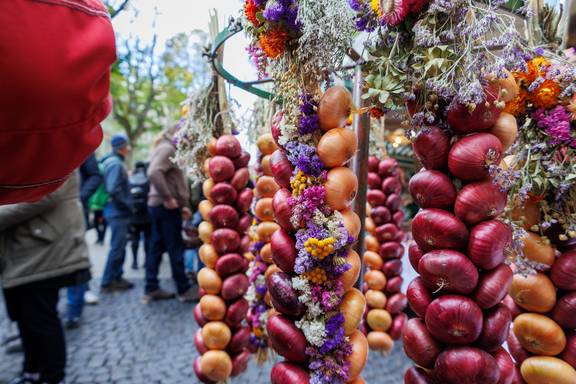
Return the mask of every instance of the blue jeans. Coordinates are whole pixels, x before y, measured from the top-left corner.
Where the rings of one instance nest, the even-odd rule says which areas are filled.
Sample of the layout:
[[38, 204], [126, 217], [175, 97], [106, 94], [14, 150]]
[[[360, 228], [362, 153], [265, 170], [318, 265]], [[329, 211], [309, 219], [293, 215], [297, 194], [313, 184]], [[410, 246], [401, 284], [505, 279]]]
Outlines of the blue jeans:
[[199, 257], [199, 248], [192, 248], [190, 249], [186, 249], [185, 254], [185, 265], [187, 273], [192, 273], [197, 274], [204, 266]]
[[128, 231], [130, 219], [121, 217], [106, 219], [111, 230], [111, 245], [102, 279], [102, 285], [104, 286], [109, 284], [122, 278], [123, 274], [123, 268], [126, 252], [126, 247], [128, 239]]
[[179, 294], [186, 292], [191, 286], [191, 285], [185, 273], [184, 258], [185, 247], [182, 236], [182, 209], [176, 209], [169, 210], [162, 206], [157, 207], [149, 207], [149, 211], [151, 219], [152, 231], [150, 247], [150, 251], [146, 256], [145, 270], [146, 274], [146, 281], [145, 292], [149, 293], [159, 288], [159, 284], [158, 275], [163, 253], [167, 252], [169, 256], [173, 280], [174, 280]]
[[80, 319], [82, 314], [85, 302], [84, 299], [84, 295], [88, 288], [88, 283], [83, 283], [78, 285], [69, 287], [67, 289], [67, 320], [69, 321], [76, 320]]

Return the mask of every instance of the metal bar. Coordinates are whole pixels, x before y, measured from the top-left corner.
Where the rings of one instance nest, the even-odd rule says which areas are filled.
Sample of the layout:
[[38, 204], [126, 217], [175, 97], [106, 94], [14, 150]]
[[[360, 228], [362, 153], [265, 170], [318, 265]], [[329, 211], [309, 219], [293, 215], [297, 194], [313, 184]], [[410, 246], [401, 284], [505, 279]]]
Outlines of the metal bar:
[[[361, 230], [354, 248], [359, 255], [361, 260], [361, 273], [356, 285], [358, 289], [362, 290], [364, 275], [364, 263], [363, 259], [365, 248], [364, 242], [365, 238], [366, 205], [367, 187], [368, 164], [369, 148], [370, 120], [368, 112], [354, 115], [353, 124], [353, 128], [358, 138], [358, 150], [352, 162], [352, 168], [358, 179], [358, 191], [354, 201], [354, 211], [359, 216], [361, 224]], [[356, 64], [353, 94], [354, 105], [358, 108], [363, 107], [365, 103], [362, 99], [363, 84], [362, 65]]]

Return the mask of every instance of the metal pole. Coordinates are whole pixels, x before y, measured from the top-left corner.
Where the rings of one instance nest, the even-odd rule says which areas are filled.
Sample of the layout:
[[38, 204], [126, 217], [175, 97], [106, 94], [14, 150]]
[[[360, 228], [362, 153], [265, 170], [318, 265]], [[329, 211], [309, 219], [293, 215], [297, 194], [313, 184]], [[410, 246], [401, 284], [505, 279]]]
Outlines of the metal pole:
[[[354, 203], [354, 211], [359, 216], [361, 224], [361, 230], [354, 248], [359, 255], [361, 260], [361, 273], [356, 285], [358, 289], [362, 290], [364, 275], [364, 264], [363, 257], [365, 249], [365, 232], [366, 210], [367, 184], [370, 128], [370, 118], [368, 112], [362, 112], [354, 116], [353, 123], [353, 127], [358, 139], [358, 150], [352, 162], [352, 168], [358, 179], [358, 191]], [[362, 67], [362, 63], [357, 62], [355, 70], [354, 86], [353, 91], [353, 98], [356, 108], [363, 108], [365, 103], [362, 98], [363, 84]]]

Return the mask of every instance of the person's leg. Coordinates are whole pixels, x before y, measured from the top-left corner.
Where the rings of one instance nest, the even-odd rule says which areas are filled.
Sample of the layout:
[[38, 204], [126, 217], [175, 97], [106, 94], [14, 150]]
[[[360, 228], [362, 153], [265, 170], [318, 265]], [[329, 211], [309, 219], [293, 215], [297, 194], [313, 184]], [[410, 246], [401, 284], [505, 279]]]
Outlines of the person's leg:
[[145, 255], [146, 255], [150, 252], [151, 242], [152, 231], [152, 227], [151, 223], [147, 223], [142, 225], [142, 229], [144, 237], [144, 247]]
[[185, 247], [182, 237], [182, 216], [181, 209], [168, 210], [163, 207], [160, 208], [164, 210], [164, 219], [161, 225], [161, 233], [166, 245], [166, 249], [170, 258], [170, 264], [173, 278], [176, 284], [177, 290], [179, 294], [183, 294], [190, 289], [191, 285], [185, 273], [184, 256]]
[[67, 289], [67, 299], [68, 303], [67, 312], [67, 322], [73, 322], [77, 321], [81, 318], [85, 302], [84, 297], [85, 292], [87, 291], [88, 285], [87, 283], [82, 283], [75, 286], [69, 287]]
[[103, 216], [103, 211], [99, 210], [95, 210], [97, 211], [94, 211], [94, 226], [96, 230], [97, 234], [97, 243], [102, 244], [103, 244], [104, 238], [105, 238], [106, 224], [105, 220]]
[[150, 249], [145, 258], [145, 277], [146, 281], [145, 288], [145, 293], [147, 294], [156, 290], [159, 289], [159, 282], [158, 278], [160, 261], [165, 248], [162, 237], [160, 225], [161, 225], [161, 214], [160, 207], [149, 207], [149, 209], [151, 220], [151, 230]]
[[123, 272], [123, 267], [125, 256], [125, 250], [127, 242], [128, 219], [120, 218], [116, 218], [108, 220], [111, 230], [111, 245], [102, 279], [102, 287], [108, 287], [114, 282], [122, 278]]
[[114, 261], [114, 280], [117, 281], [121, 280], [123, 278], [124, 266], [126, 255], [126, 247], [128, 243], [128, 233], [130, 221], [129, 218], [123, 218], [119, 220], [118, 236], [117, 240], [118, 244], [117, 245], [119, 253], [119, 257]]
[[140, 233], [141, 229], [140, 225], [136, 224], [131, 224], [130, 227], [130, 239], [132, 255], [132, 267], [133, 269], [137, 269], [138, 263], [138, 252], [140, 240]]

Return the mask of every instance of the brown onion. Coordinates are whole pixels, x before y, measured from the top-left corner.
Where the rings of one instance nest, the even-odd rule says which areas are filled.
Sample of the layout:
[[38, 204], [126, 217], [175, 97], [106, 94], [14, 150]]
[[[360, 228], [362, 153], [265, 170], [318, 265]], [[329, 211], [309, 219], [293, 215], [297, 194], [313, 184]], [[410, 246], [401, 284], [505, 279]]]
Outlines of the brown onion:
[[280, 228], [279, 225], [274, 222], [261, 222], [257, 227], [257, 232], [259, 240], [265, 242], [269, 242], [271, 239], [272, 234]]
[[264, 175], [259, 177], [256, 183], [256, 189], [257, 193], [260, 198], [269, 197], [273, 197], [277, 190], [280, 190], [278, 185], [273, 177]]
[[353, 288], [345, 293], [339, 308], [344, 317], [344, 322], [343, 327], [346, 335], [352, 334], [358, 327], [362, 319], [366, 305], [366, 300], [363, 294], [357, 289]]
[[412, 230], [414, 238], [420, 249], [426, 253], [434, 249], [455, 249], [457, 250], [464, 249], [468, 240], [468, 231], [465, 225], [457, 218], [449, 212], [438, 209], [431, 208], [422, 210], [417, 214], [412, 223]]
[[224, 135], [217, 139], [216, 144], [216, 151], [218, 155], [223, 156], [230, 158], [234, 158], [239, 157], [242, 151], [240, 143], [237, 138], [231, 135]]
[[384, 353], [390, 352], [393, 347], [393, 341], [390, 335], [385, 332], [377, 331], [371, 331], [366, 335], [368, 344], [370, 349], [378, 351]]
[[402, 337], [404, 350], [407, 356], [418, 365], [424, 368], [431, 369], [433, 366], [438, 356], [442, 351], [442, 347], [432, 336], [421, 319], [414, 318], [409, 320], [406, 324]]
[[218, 154], [217, 151], [216, 147], [217, 139], [213, 137], [211, 137], [208, 142], [207, 146], [208, 152], [211, 154], [209, 155], [215, 156]]
[[448, 159], [448, 166], [451, 173], [459, 179], [468, 181], [485, 179], [489, 176], [488, 167], [493, 164], [497, 165], [500, 163], [502, 152], [502, 144], [496, 136], [488, 133], [478, 133], [469, 136], [463, 137], [453, 145], [450, 151]]
[[231, 205], [236, 201], [238, 193], [234, 187], [228, 183], [224, 182], [216, 183], [211, 190], [210, 195], [211, 201], [215, 204], [226, 204]]
[[557, 355], [563, 351], [566, 345], [566, 338], [565, 334], [558, 324], [546, 316], [534, 313], [525, 313], [518, 316], [514, 321], [514, 333], [518, 339], [523, 348], [530, 352], [538, 355], [553, 356]]
[[218, 321], [223, 320], [226, 314], [226, 304], [222, 298], [216, 295], [211, 294], [207, 294], [200, 299], [199, 305], [203, 316], [206, 320], [211, 321]]
[[277, 148], [273, 137], [271, 133], [266, 133], [259, 136], [256, 143], [259, 150], [263, 155], [269, 155], [273, 153]]
[[320, 139], [317, 146], [317, 152], [320, 159], [327, 168], [332, 168], [342, 166], [348, 162], [352, 158], [356, 151], [358, 146], [358, 141], [357, 136], [354, 131], [344, 128], [335, 128], [327, 131]]
[[202, 329], [202, 337], [204, 342], [206, 346], [209, 350], [224, 350], [230, 341], [231, 339], [231, 332], [229, 327], [225, 323], [218, 321], [213, 321], [206, 324]]
[[371, 270], [366, 273], [364, 279], [369, 289], [378, 290], [382, 290], [385, 288], [387, 280], [385, 275], [380, 271], [375, 270]]
[[272, 198], [266, 197], [267, 198], [262, 198], [257, 201], [254, 209], [254, 213], [257, 218], [261, 221], [273, 221], [274, 217], [272, 205]]
[[205, 267], [198, 272], [197, 278], [199, 287], [205, 290], [207, 294], [213, 295], [217, 295], [220, 293], [222, 286], [222, 280], [215, 270]]
[[207, 378], [202, 372], [201, 369], [201, 356], [198, 356], [194, 361], [193, 366], [194, 372], [201, 383], [206, 384], [216, 384], [216, 382]]
[[469, 184], [461, 189], [456, 199], [454, 209], [456, 216], [468, 225], [474, 225], [486, 220], [493, 219], [499, 216], [503, 212], [507, 202], [507, 193], [500, 191], [498, 186], [491, 181], [483, 181]]
[[453, 205], [456, 198], [456, 189], [449, 177], [440, 171], [430, 170], [422, 170], [414, 175], [409, 182], [409, 190], [416, 203], [422, 208], [433, 208], [448, 209]]
[[278, 185], [282, 188], [290, 188], [290, 182], [292, 175], [293, 170], [292, 165], [288, 159], [284, 151], [280, 150], [276, 150], [271, 156], [270, 160], [270, 164], [274, 179]]
[[356, 239], [360, 232], [361, 228], [361, 224], [359, 216], [351, 209], [349, 208], [340, 212], [342, 215], [343, 224], [346, 229], [350, 235]]
[[436, 360], [434, 372], [442, 384], [459, 384], [463, 383], [486, 384], [497, 384], [500, 378], [500, 371], [495, 359], [491, 355], [484, 351], [470, 347], [458, 347], [449, 349], [441, 353]]
[[293, 321], [281, 315], [269, 318], [267, 322], [266, 327], [269, 337], [271, 345], [276, 353], [293, 362], [304, 362], [307, 358], [305, 351], [307, 343], [304, 335], [300, 329], [296, 327]]
[[264, 175], [267, 176], [273, 176], [273, 175], [270, 162], [271, 155], [266, 155], [261, 158], [260, 168]]
[[366, 301], [369, 308], [374, 309], [385, 309], [387, 301], [387, 297], [386, 296], [383, 292], [375, 290], [367, 290], [365, 294]]
[[513, 272], [509, 266], [505, 264], [501, 264], [496, 268], [490, 271], [485, 272], [480, 275], [479, 282], [476, 290], [471, 297], [481, 308], [485, 309], [493, 307], [503, 300], [506, 296], [509, 289], [512, 283]]
[[349, 269], [340, 276], [339, 279], [342, 283], [344, 292], [348, 291], [357, 281], [361, 271], [361, 261], [358, 253], [353, 250], [350, 250], [347, 256], [347, 263], [351, 265], [351, 268]]
[[411, 308], [419, 317], [424, 318], [428, 307], [433, 300], [432, 294], [428, 291], [421, 277], [417, 277], [408, 285], [407, 292], [407, 299], [409, 304]]
[[516, 118], [511, 114], [503, 112], [500, 116], [493, 127], [488, 131], [497, 137], [502, 143], [504, 152], [511, 147], [515, 141], [518, 133], [518, 128]]
[[209, 215], [210, 220], [216, 229], [221, 228], [237, 228], [239, 221], [238, 212], [231, 206], [226, 204], [221, 204], [213, 207]]
[[528, 384], [545, 384], [549, 383], [558, 384], [572, 384], [576, 382], [576, 370], [565, 362], [557, 358], [545, 356], [530, 357], [522, 363], [521, 370], [522, 376]]
[[484, 313], [484, 321], [482, 331], [475, 345], [480, 348], [491, 353], [496, 351], [506, 341], [510, 328], [512, 317], [508, 308], [502, 304], [496, 306], [491, 308]]
[[222, 351], [209, 351], [201, 357], [200, 364], [200, 370], [208, 379], [216, 382], [225, 381], [230, 377], [232, 370], [232, 362], [228, 354]]
[[482, 311], [475, 302], [465, 296], [447, 295], [434, 300], [427, 308], [425, 318], [427, 328], [434, 337], [440, 341], [448, 344], [457, 345], [462, 345], [469, 344], [477, 340], [481, 333], [483, 322], [483, 316]]
[[349, 206], [356, 195], [358, 188], [358, 180], [353, 171], [345, 167], [337, 167], [332, 169], [328, 172], [326, 181], [324, 185], [326, 192], [325, 201], [330, 208], [334, 210], [343, 210]]
[[441, 170], [446, 168], [448, 159], [448, 155], [450, 148], [450, 136], [444, 131], [437, 127], [425, 127], [419, 131], [413, 142], [413, 147], [416, 157], [426, 169], [433, 170]]
[[234, 176], [235, 170], [234, 164], [229, 158], [222, 156], [216, 156], [211, 158], [209, 164], [209, 176], [213, 179], [215, 183], [222, 182], [230, 179]]
[[318, 115], [320, 128], [325, 132], [334, 128], [345, 126], [351, 111], [352, 105], [352, 95], [344, 86], [333, 86], [327, 90], [321, 98], [318, 108]]
[[537, 270], [542, 271], [547, 271], [553, 265], [556, 260], [554, 248], [538, 234], [531, 232], [526, 232], [525, 236], [522, 237], [523, 247], [523, 255], [529, 260], [537, 263]]
[[365, 252], [364, 257], [364, 261], [367, 267], [371, 269], [375, 269], [377, 270], [381, 269], [383, 265], [383, 261], [381, 257], [375, 252], [369, 250]]
[[307, 370], [300, 366], [289, 362], [277, 362], [273, 367], [271, 371], [270, 378], [271, 384], [309, 384], [309, 374]]
[[279, 229], [273, 233], [270, 241], [273, 261], [283, 272], [290, 274], [294, 273], [294, 269], [296, 258], [298, 254], [296, 248], [296, 243], [292, 237], [283, 229]]
[[509, 294], [519, 306], [529, 311], [541, 313], [546, 313], [553, 309], [556, 303], [556, 289], [550, 279], [544, 273], [536, 273], [538, 274], [524, 276], [520, 274], [514, 275]]
[[465, 255], [459, 252], [451, 250], [434, 250], [424, 255], [419, 261], [418, 270], [425, 284], [434, 292], [449, 292], [465, 294], [471, 293], [476, 287], [479, 277], [477, 269]]
[[291, 222], [292, 212], [292, 208], [288, 202], [292, 195], [288, 189], [282, 188], [275, 193], [272, 203], [275, 218], [277, 223], [285, 230], [291, 233], [295, 230]]
[[560, 289], [569, 290], [576, 290], [576, 251], [570, 251], [562, 254], [553, 265], [551, 270], [550, 277], [555, 286]]
[[447, 119], [450, 126], [453, 130], [459, 133], [468, 133], [485, 131], [491, 128], [496, 122], [502, 111], [494, 104], [498, 97], [498, 91], [493, 86], [485, 91], [485, 99], [482, 103], [475, 105], [473, 110], [470, 110], [468, 105], [458, 103], [451, 107], [448, 112]]
[[499, 221], [492, 220], [478, 224], [471, 230], [468, 248], [468, 255], [474, 264], [479, 268], [489, 270], [495, 268], [503, 262], [505, 258], [505, 250], [511, 245], [512, 237], [511, 230], [509, 226]]
[[349, 381], [356, 380], [364, 368], [367, 360], [368, 350], [368, 343], [366, 338], [363, 333], [357, 330], [351, 335], [350, 334], [349, 342], [352, 347], [352, 353], [345, 358], [350, 364], [348, 372], [348, 377]]
[[566, 294], [559, 299], [556, 305], [553, 310], [552, 317], [558, 324], [564, 328], [571, 330], [576, 330], [576, 292], [573, 291]]
[[198, 209], [202, 217], [205, 221], [209, 220], [209, 216], [210, 212], [214, 206], [213, 203], [208, 200], [203, 200], [198, 204]]

